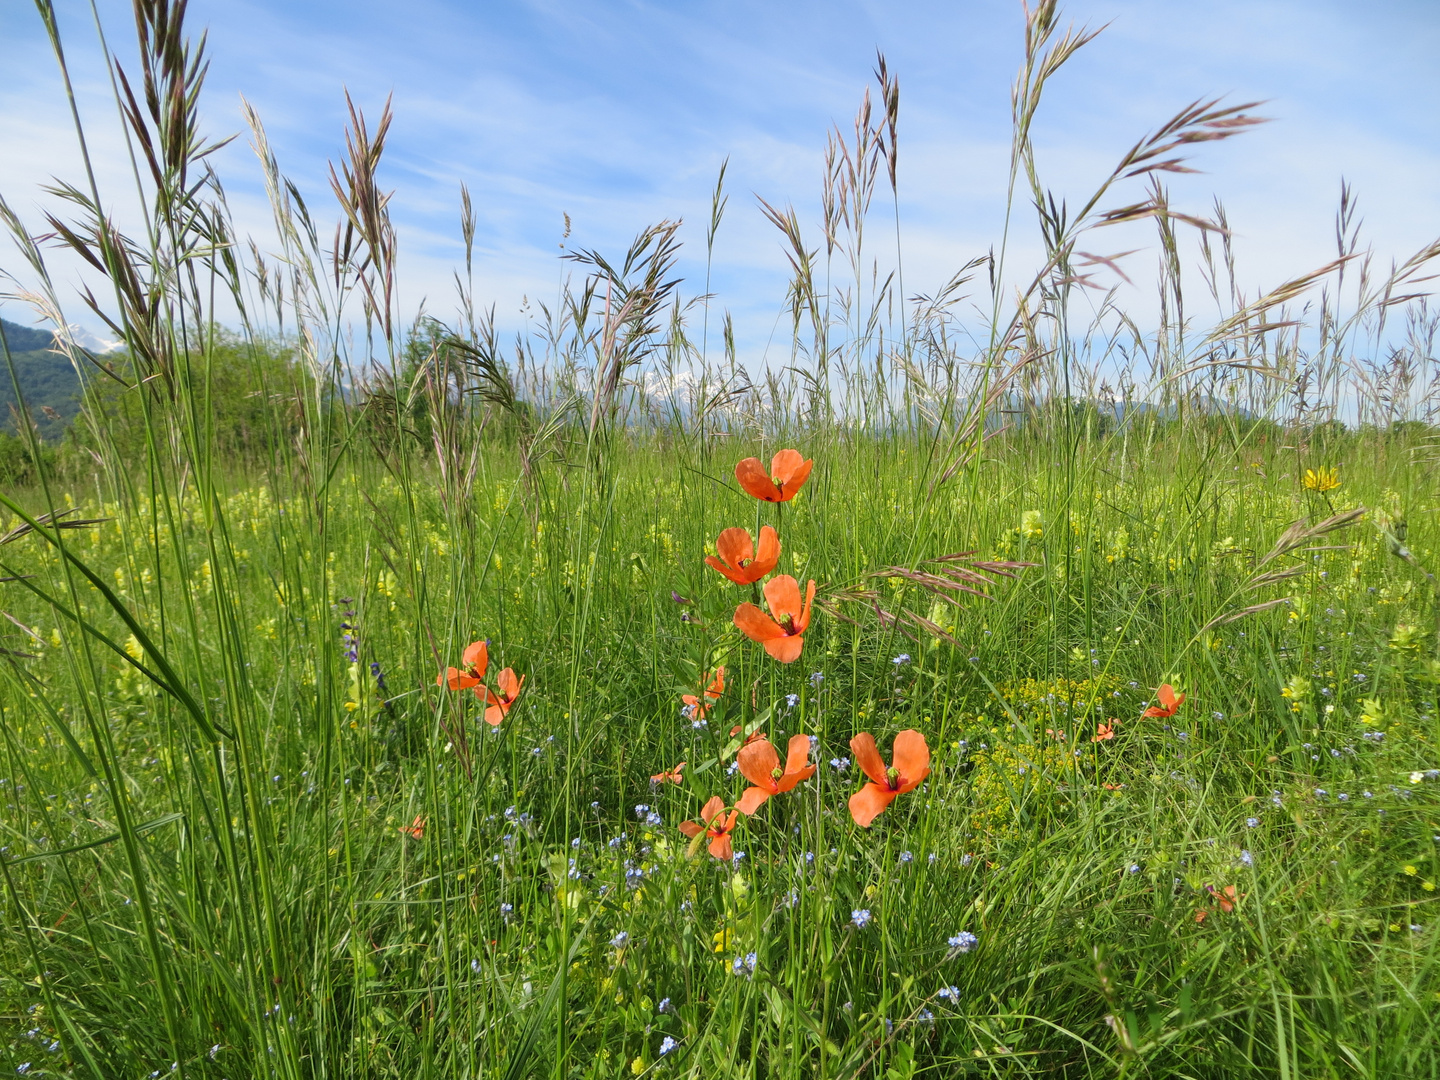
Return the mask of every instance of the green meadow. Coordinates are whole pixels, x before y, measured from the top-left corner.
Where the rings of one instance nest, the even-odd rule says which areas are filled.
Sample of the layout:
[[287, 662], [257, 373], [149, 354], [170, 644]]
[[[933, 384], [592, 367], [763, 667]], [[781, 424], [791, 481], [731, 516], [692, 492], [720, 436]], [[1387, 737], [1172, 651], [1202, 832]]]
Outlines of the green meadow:
[[[58, 245], [89, 261], [124, 350], [101, 358], [62, 344], [84, 390], [80, 414], [62, 440], [16, 416], [28, 466], [0, 485], [0, 918], [0, 1039], [6, 1076], [95, 1078], [948, 1077], [1433, 1077], [1440, 1073], [1440, 521], [1440, 440], [1421, 286], [1438, 246], [1383, 274], [1357, 262], [1354, 205], [1341, 205], [1337, 263], [1248, 298], [1232, 285], [1223, 208], [1203, 220], [1170, 210], [1163, 181], [1195, 144], [1248, 132], [1247, 109], [1202, 101], [1143, 137], [1092, 195], [1050, 200], [1028, 137], [1046, 82], [1085, 41], [1045, 2], [1030, 13], [1011, 167], [1014, 212], [1040, 214], [1043, 260], [1019, 276], [1001, 246], [928, 293], [905, 292], [892, 203], [899, 103], [884, 62], [853, 134], [831, 140], [819, 228], [766, 204], [795, 272], [781, 318], [786, 363], [746, 369], [720, 298], [677, 280], [678, 225], [662, 221], [617, 255], [577, 252], [556, 303], [508, 341], [458, 272], [459, 315], [403, 324], [396, 299], [396, 239], [378, 173], [389, 119], [354, 116], [329, 209], [304, 205], [253, 118], [252, 139], [276, 210], [274, 252], [233, 235], [197, 113], [204, 68], [197, 36], [159, 0], [139, 6], [144, 36], [128, 123], [146, 227], [126, 236], [85, 181], [58, 190], [46, 239], [0, 202], [41, 314], [82, 309], [55, 267]], [[1127, 317], [1092, 254], [1116, 222], [1154, 229], [1162, 257], [1157, 315]], [[803, 480], [758, 499], [735, 469], [793, 448], [814, 466]], [[726, 529], [773, 530], [780, 550], [729, 558], [743, 585], [707, 565]], [[816, 587], [808, 619], [777, 601], [785, 577]], [[1209, 291], [1210, 321], [1183, 312], [1185, 289]], [[706, 235], [711, 245], [728, 211], [722, 173]], [[0, 341], [15, 398], [26, 397], [14, 350]], [[468, 251], [475, 221], [466, 191], [459, 216]], [[1208, 272], [1181, 280], [1195, 242]], [[775, 617], [769, 645], [741, 631]]]

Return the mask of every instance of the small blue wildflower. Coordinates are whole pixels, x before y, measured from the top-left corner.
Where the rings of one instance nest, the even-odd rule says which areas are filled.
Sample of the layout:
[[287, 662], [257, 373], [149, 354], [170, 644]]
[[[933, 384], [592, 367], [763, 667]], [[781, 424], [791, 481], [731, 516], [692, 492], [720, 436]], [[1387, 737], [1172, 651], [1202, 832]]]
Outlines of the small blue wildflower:
[[616, 948], [623, 948], [629, 941], [630, 936], [627, 931], [622, 930], [615, 935], [611, 940], [610, 944]]
[[662, 1039], [659, 1049], [659, 1055], [662, 1057], [674, 1050], [677, 1045], [676, 1040], [672, 1037], [667, 1035]]
[[650, 827], [658, 828], [663, 824], [663, 820], [661, 816], [658, 812], [652, 811], [645, 816], [645, 824]]
[[1141, 866], [1137, 863], [1132, 863], [1128, 868], [1128, 873], [1132, 875], [1137, 874], [1141, 872]]
[[1259, 826], [1260, 822], [1258, 817], [1252, 817], [1245, 818], [1245, 825], [1249, 828], [1253, 829]]
[[663, 1014], [667, 1013], [671, 1011], [671, 999], [668, 997], [664, 997], [657, 1006], [657, 1011]]
[[962, 931], [948, 939], [949, 948], [961, 953], [967, 953], [973, 949], [978, 942], [978, 938], [972, 932]]
[[800, 699], [799, 695], [795, 693], [787, 694], [785, 699], [787, 707], [792, 709], [796, 707]]
[[892, 665], [898, 667], [911, 662], [911, 656], [907, 653], [903, 653], [898, 655], [891, 660]]
[[959, 994], [958, 989], [952, 985], [943, 987], [936, 994], [937, 998], [948, 999], [953, 1003], [958, 1003], [959, 999]]
[[902, 865], [907, 864], [913, 861], [913, 854], [908, 851], [903, 851], [899, 857], [899, 861]]
[[1253, 867], [1254, 862], [1252, 854], [1249, 850], [1242, 850], [1239, 859], [1239, 864], [1245, 867]]
[[922, 1008], [917, 1015], [917, 1022], [923, 1027], [929, 1027], [933, 1025], [934, 1021], [934, 1015], [930, 1010]]
[[823, 681], [825, 677], [822, 672], [817, 671], [810, 674], [809, 679], [810, 685], [815, 688], [818, 688]]
[[481, 964], [479, 958], [474, 958], [470, 963], [471, 971], [477, 974], [481, 973]]
[[854, 909], [852, 912], [852, 920], [857, 929], [863, 929], [868, 925], [872, 918], [871, 913], [868, 909]]
[[507, 902], [500, 904], [499, 909], [501, 916], [509, 916], [514, 910], [513, 904]]
[[837, 757], [831, 759], [829, 763], [831, 767], [835, 772], [840, 773], [847, 771], [850, 766], [851, 762], [848, 757]]

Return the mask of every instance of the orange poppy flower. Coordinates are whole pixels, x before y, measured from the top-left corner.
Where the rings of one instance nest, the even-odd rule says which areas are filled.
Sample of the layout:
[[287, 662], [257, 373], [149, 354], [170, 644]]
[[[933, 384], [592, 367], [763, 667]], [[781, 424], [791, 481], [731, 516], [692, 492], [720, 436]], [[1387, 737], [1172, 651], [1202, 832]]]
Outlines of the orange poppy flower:
[[734, 625], [750, 638], [760, 643], [771, 656], [782, 663], [791, 663], [800, 657], [803, 645], [803, 635], [809, 624], [816, 583], [810, 579], [802, 608], [798, 581], [787, 575], [778, 575], [765, 584], [764, 594], [772, 616], [767, 615], [754, 605], [747, 602], [739, 605], [733, 618]]
[[523, 686], [525, 676], [516, 677], [512, 669], [507, 667], [498, 674], [497, 683], [500, 692], [498, 696], [488, 687], [477, 688], [475, 694], [488, 703], [484, 716], [485, 721], [492, 726], [498, 726], [511, 709]]
[[1185, 700], [1186, 695], [1182, 693], [1177, 696], [1169, 683], [1160, 686], [1157, 691], [1157, 696], [1160, 704], [1146, 709], [1142, 715], [1147, 718], [1166, 718], [1173, 717]]
[[402, 826], [399, 831], [403, 834], [407, 835], [415, 839], [423, 838], [425, 823], [423, 816], [417, 815], [410, 826]]
[[1096, 743], [1111, 740], [1115, 737], [1115, 727], [1118, 726], [1119, 721], [1112, 718], [1109, 722], [1098, 725], [1097, 733], [1090, 740]]
[[[694, 694], [682, 695], [682, 700], [687, 708], [687, 714], [694, 719], [702, 718], [709, 710], [710, 706], [708, 702], [702, 702], [701, 698]], [[716, 668], [713, 679], [709, 686], [704, 692], [705, 698], [718, 699], [724, 691], [724, 679], [725, 669], [723, 665]]]
[[[1221, 913], [1229, 913], [1233, 911], [1239, 902], [1246, 894], [1237, 892], [1237, 887], [1232, 885], [1219, 889], [1207, 884], [1204, 889], [1216, 902], [1217, 907]], [[1202, 908], [1195, 913], [1195, 921], [1203, 924], [1209, 913], [1208, 909]]]
[[687, 762], [682, 760], [673, 768], [651, 776], [650, 781], [652, 785], [660, 785], [668, 782], [679, 786], [683, 779], [681, 773]]
[[[765, 733], [757, 728], [746, 737], [742, 745], [748, 745], [757, 741], [765, 738]], [[728, 732], [731, 738], [740, 735], [744, 730], [744, 725], [736, 725]]]
[[803, 485], [810, 474], [813, 464], [813, 459], [803, 459], [798, 451], [790, 448], [779, 452], [773, 457], [768, 475], [758, 458], [746, 458], [738, 463], [735, 470], [737, 480], [745, 491], [758, 499], [773, 503], [789, 501]]
[[810, 751], [810, 738], [802, 733], [791, 736], [788, 743], [785, 767], [781, 768], [776, 748], [767, 739], [748, 743], [736, 754], [739, 772], [755, 786], [746, 790], [737, 804], [737, 809], [747, 815], [753, 815], [769, 797], [788, 791], [814, 774], [817, 767], [807, 764]]
[[730, 860], [733, 854], [731, 834], [738, 819], [738, 811], [732, 809], [727, 818], [724, 800], [718, 796], [711, 796], [702, 809], [700, 822], [688, 821], [680, 823], [678, 827], [683, 834], [695, 840], [703, 835], [710, 837], [709, 851], [715, 858], [726, 861]]
[[857, 825], [868, 828], [874, 818], [884, 811], [897, 796], [912, 790], [925, 780], [930, 770], [930, 752], [923, 735], [911, 728], [897, 734], [893, 748], [893, 765], [887, 768], [880, 756], [874, 738], [868, 733], [857, 734], [850, 742], [855, 761], [871, 780], [849, 799], [849, 809]]
[[466, 689], [480, 685], [488, 665], [488, 641], [481, 640], [471, 643], [464, 651], [462, 658], [463, 668], [448, 667], [445, 673], [437, 676], [437, 685], [454, 690]]
[[753, 546], [749, 532], [745, 528], [734, 527], [723, 530], [717, 539], [716, 548], [719, 557], [706, 556], [705, 562], [728, 579], [739, 585], [752, 584], [769, 574], [777, 565], [781, 549], [777, 533], [770, 525], [760, 528], [758, 550]]

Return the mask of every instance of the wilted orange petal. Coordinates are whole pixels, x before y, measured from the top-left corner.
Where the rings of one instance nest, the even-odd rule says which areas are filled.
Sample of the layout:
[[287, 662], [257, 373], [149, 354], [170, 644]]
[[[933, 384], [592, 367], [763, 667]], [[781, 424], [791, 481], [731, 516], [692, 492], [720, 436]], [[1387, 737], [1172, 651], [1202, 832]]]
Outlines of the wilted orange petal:
[[773, 620], [752, 604], [747, 602], [739, 605], [733, 618], [734, 625], [752, 640], [764, 643], [784, 636], [784, 630]]
[[856, 824], [862, 827], [869, 827], [872, 821], [890, 805], [896, 794], [882, 785], [874, 783], [868, 783], [851, 796], [848, 802], [849, 809]]
[[850, 745], [855, 762], [874, 783], [888, 786], [886, 767], [880, 755], [873, 736], [863, 731], [851, 738]]
[[662, 784], [667, 782], [680, 785], [683, 779], [682, 771], [687, 763], [681, 760], [674, 768], [651, 776], [651, 784]]

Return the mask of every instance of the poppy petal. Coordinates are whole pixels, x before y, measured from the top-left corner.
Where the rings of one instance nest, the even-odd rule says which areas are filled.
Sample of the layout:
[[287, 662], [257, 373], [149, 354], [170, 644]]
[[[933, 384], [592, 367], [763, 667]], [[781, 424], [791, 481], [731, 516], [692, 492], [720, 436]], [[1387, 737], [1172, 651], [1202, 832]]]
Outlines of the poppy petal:
[[732, 569], [714, 556], [706, 556], [704, 562], [734, 583], [742, 585], [749, 584], [743, 573]]
[[464, 651], [462, 655], [462, 661], [467, 669], [478, 678], [484, 678], [488, 664], [488, 643], [482, 640], [471, 643]]
[[793, 449], [785, 449], [776, 454], [771, 463], [771, 474], [780, 491], [779, 501], [788, 501], [803, 486], [813, 467], [813, 460], [803, 459], [800, 453]]
[[894, 741], [892, 758], [895, 769], [899, 772], [901, 781], [896, 793], [907, 792], [920, 784], [927, 777], [930, 770], [930, 752], [923, 735], [916, 730], [909, 729], [899, 732]]
[[1177, 705], [1176, 696], [1173, 688], [1169, 683], [1160, 685], [1157, 692], [1157, 696], [1161, 706], [1166, 709], [1172, 709]]
[[802, 608], [798, 582], [790, 575], [777, 575], [769, 580], [764, 587], [765, 598], [773, 618], [783, 626], [787, 617], [793, 620], [801, 616]]
[[739, 812], [748, 816], [753, 815], [770, 796], [770, 792], [758, 786], [748, 788], [737, 803], [736, 808]]
[[733, 855], [732, 841], [728, 832], [712, 839], [709, 847], [710, 855], [722, 861], [730, 861]]
[[688, 837], [693, 838], [702, 834], [705, 830], [704, 826], [696, 822], [690, 821], [685, 821], [680, 823], [677, 827], [682, 833]]
[[[791, 736], [787, 746], [787, 755], [785, 769], [786, 774], [798, 773], [806, 770], [810, 751], [810, 737], [801, 733]], [[809, 769], [813, 773], [813, 766]]]
[[766, 738], [744, 745], [739, 751], [736, 759], [739, 772], [753, 784], [762, 787], [768, 792], [775, 790], [773, 772], [779, 768], [779, 758], [775, 747]]
[[500, 689], [501, 696], [505, 703], [513, 703], [519, 693], [524, 681], [524, 676], [517, 678], [512, 668], [507, 667], [500, 672], [497, 677], [497, 682]]
[[780, 663], [788, 664], [793, 662], [800, 657], [803, 647], [803, 637], [799, 635], [783, 636], [763, 642], [764, 648], [769, 655]]
[[752, 604], [745, 602], [737, 607], [733, 620], [735, 626], [750, 639], [762, 643], [784, 637], [784, 630], [772, 619]]
[[863, 731], [850, 739], [850, 745], [855, 762], [869, 778], [877, 784], [888, 787], [888, 779], [886, 775], [886, 767], [880, 755], [873, 736]]
[[704, 805], [701, 812], [701, 821], [708, 826], [723, 812], [725, 805], [724, 801], [719, 795], [710, 798]]
[[880, 784], [868, 783], [851, 796], [848, 802], [850, 812], [856, 824], [862, 827], [869, 827], [872, 821], [890, 805], [896, 794]]
[[710, 697], [718, 698], [722, 695], [725, 687], [724, 678], [726, 668], [722, 665], [717, 667], [714, 673], [714, 677], [709, 687], [705, 690], [705, 694]]
[[736, 479], [745, 491], [758, 499], [769, 502], [780, 502], [780, 494], [775, 484], [767, 473], [758, 458], [745, 458], [738, 463], [735, 469]]
[[447, 669], [445, 674], [437, 677], [437, 686], [447, 686], [453, 690], [468, 689], [479, 684], [480, 680], [458, 669], [452, 667]]
[[716, 543], [717, 554], [726, 564], [738, 571], [747, 560], [754, 559], [754, 550], [749, 532], [745, 528], [733, 527], [724, 530], [720, 533]]
[[812, 579], [808, 582], [803, 609], [794, 620], [793, 624], [797, 633], [804, 633], [810, 623], [812, 606], [816, 590], [816, 582]]
[[778, 535], [773, 527], [766, 525], [761, 528], [754, 562], [747, 568], [753, 575], [751, 581], [758, 580], [773, 570], [778, 563], [781, 550], [781, 545], [778, 539]]

